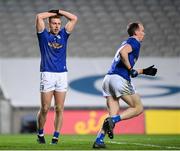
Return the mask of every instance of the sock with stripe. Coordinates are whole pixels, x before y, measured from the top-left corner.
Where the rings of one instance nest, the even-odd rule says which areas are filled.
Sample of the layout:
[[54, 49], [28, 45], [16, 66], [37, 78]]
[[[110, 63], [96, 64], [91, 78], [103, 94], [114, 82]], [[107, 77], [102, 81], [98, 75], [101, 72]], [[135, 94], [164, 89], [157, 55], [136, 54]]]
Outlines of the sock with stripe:
[[100, 132], [97, 136], [96, 141], [98, 143], [102, 143], [105, 137], [105, 134], [101, 133]]
[[120, 115], [115, 115], [111, 117], [114, 124], [115, 124], [120, 121], [121, 121], [121, 119]]
[[53, 138], [59, 139], [58, 138], [60, 134], [59, 132], [55, 131], [53, 135]]
[[44, 130], [42, 129], [38, 129], [38, 135], [42, 137], [43, 135], [44, 137]]

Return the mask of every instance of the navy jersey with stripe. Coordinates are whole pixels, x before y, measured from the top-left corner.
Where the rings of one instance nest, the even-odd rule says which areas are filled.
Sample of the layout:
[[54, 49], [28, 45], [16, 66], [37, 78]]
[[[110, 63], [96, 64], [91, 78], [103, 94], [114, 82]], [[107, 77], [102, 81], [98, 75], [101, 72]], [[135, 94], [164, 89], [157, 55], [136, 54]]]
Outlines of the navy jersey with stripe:
[[[109, 69], [108, 74], [117, 74], [124, 78], [125, 79], [129, 81], [131, 81], [130, 79], [130, 75], [128, 70], [122, 61], [119, 53], [120, 49], [118, 49], [112, 62], [111, 68]], [[123, 42], [119, 48], [123, 47], [124, 45], [129, 44], [132, 48], [132, 53], [131, 51], [128, 55], [129, 61], [131, 65], [131, 67], [133, 67], [139, 56], [140, 49], [141, 45], [139, 41], [138, 41], [134, 38], [133, 37], [129, 37], [126, 41]]]
[[47, 29], [44, 29], [44, 31], [40, 33], [37, 33], [39, 44], [41, 56], [40, 72], [65, 72], [67, 71], [66, 60], [66, 54], [67, 42], [69, 35], [64, 27], [59, 31], [58, 35], [55, 35], [47, 31]]

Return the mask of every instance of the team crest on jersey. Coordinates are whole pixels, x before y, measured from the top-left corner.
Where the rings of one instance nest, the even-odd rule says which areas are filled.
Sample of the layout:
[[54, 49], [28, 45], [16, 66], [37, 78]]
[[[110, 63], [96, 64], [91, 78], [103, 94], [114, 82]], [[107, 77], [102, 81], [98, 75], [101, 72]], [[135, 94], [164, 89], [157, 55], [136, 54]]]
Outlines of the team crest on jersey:
[[55, 42], [52, 43], [48, 42], [48, 45], [53, 48], [56, 49], [62, 48], [64, 46], [60, 44]]
[[55, 36], [59, 39], [61, 39], [61, 36], [59, 35]]

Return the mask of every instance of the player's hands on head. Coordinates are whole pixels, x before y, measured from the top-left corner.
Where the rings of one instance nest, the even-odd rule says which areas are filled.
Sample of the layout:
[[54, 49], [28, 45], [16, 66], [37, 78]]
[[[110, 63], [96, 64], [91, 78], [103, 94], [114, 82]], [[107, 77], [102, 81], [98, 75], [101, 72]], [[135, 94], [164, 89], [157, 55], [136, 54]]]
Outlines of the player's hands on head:
[[132, 68], [129, 72], [131, 77], [133, 78], [138, 76], [138, 71], [137, 71], [133, 69]]
[[153, 67], [155, 66], [153, 65], [147, 68], [143, 69], [143, 74], [153, 76], [155, 76], [157, 72], [157, 68]]
[[59, 10], [50, 10], [47, 12], [58, 14], [56, 15], [61, 15], [59, 12]]

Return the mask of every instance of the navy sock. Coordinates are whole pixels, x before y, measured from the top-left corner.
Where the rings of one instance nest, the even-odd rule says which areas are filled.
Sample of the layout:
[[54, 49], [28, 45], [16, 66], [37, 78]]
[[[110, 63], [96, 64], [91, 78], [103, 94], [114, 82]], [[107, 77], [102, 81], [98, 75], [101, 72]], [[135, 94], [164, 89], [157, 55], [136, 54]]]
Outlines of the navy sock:
[[56, 131], [55, 131], [53, 135], [53, 138], [58, 138], [60, 133]]
[[96, 142], [98, 143], [102, 143], [104, 139], [105, 135], [106, 134], [100, 133], [97, 135]]
[[115, 124], [120, 121], [121, 121], [121, 119], [120, 115], [115, 115], [111, 117], [114, 124], [115, 122]]
[[40, 136], [44, 136], [44, 132], [43, 131], [45, 130], [41, 129], [38, 129], [38, 135]]

